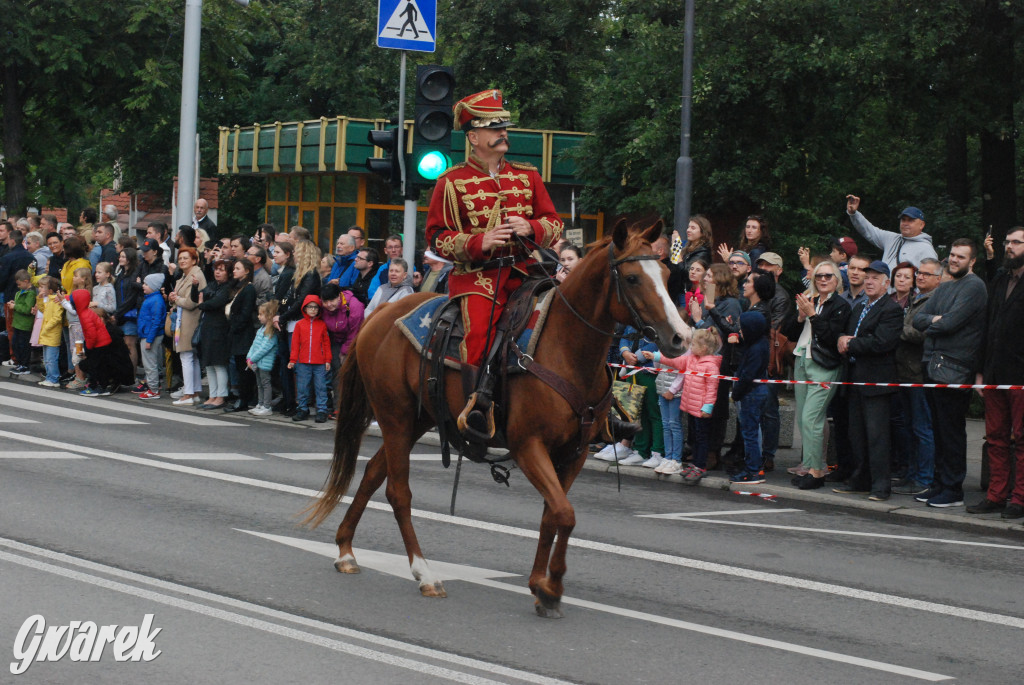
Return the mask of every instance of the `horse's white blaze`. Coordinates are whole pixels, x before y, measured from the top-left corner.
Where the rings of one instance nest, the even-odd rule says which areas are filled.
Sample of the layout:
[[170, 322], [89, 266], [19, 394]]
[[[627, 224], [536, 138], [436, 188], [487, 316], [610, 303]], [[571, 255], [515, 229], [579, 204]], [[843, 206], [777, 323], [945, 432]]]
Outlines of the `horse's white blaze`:
[[692, 336], [692, 330], [681, 318], [675, 305], [672, 301], [663, 282], [659, 263], [652, 260], [645, 260], [640, 263], [647, 276], [653, 281], [655, 289], [658, 294], [663, 306], [666, 318], [675, 331], [681, 335], [685, 341], [689, 342]]
[[411, 570], [414, 578], [422, 585], [434, 585], [440, 581], [436, 578], [425, 559], [419, 556], [414, 556], [411, 565]]

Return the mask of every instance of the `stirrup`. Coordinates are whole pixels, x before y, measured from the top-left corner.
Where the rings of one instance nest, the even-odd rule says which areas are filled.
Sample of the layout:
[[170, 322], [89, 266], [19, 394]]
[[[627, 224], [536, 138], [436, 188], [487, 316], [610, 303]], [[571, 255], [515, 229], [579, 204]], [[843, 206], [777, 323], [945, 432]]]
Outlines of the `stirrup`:
[[476, 406], [481, 397], [479, 393], [475, 392], [469, 396], [466, 406], [457, 418], [457, 426], [462, 435], [468, 439], [481, 442], [491, 441], [495, 434], [494, 411], [493, 402], [488, 402], [486, 409], [481, 409]]

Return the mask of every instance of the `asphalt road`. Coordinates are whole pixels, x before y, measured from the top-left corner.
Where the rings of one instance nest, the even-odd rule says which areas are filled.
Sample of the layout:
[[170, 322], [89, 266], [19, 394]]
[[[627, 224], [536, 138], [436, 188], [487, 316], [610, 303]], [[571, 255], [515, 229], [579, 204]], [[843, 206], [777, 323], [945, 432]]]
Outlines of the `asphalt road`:
[[[4, 381], [0, 383], [0, 656], [0, 682], [31, 683], [330, 682], [845, 683], [902, 683], [956, 679], [968, 683], [1016, 683], [1024, 666], [1024, 601], [1019, 598], [1024, 536], [923, 520], [895, 520], [867, 511], [753, 497], [650, 480], [624, 479], [621, 493], [608, 474], [584, 470], [571, 492], [578, 522], [568, 560], [564, 620], [536, 618], [526, 585], [542, 504], [535, 490], [514, 470], [510, 488], [495, 483], [483, 466], [464, 465], [455, 517], [448, 514], [453, 472], [442, 469], [434, 446], [420, 445], [412, 467], [414, 521], [424, 552], [445, 580], [448, 599], [422, 599], [408, 569], [397, 528], [381, 491], [366, 513], [355, 542], [362, 575], [335, 573], [333, 535], [343, 510], [312, 532], [298, 525], [299, 513], [323, 483], [332, 436], [328, 427], [298, 426], [143, 404], [132, 397], [82, 398]], [[155, 660], [119, 663], [108, 645], [99, 662], [38, 662], [16, 677], [7, 668], [19, 656], [18, 632], [31, 616], [42, 615], [49, 627], [87, 620], [100, 625], [138, 626], [151, 614]], [[371, 455], [380, 443], [367, 437], [361, 454]]]

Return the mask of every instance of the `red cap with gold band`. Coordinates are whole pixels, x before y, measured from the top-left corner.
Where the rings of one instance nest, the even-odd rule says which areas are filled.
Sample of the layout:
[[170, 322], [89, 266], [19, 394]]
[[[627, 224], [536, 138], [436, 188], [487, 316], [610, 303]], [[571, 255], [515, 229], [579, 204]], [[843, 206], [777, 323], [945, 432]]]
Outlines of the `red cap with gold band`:
[[493, 89], [480, 92], [466, 97], [456, 103], [453, 110], [453, 117], [463, 132], [472, 128], [506, 128], [514, 125], [511, 121], [511, 114], [504, 108], [502, 94], [500, 90]]

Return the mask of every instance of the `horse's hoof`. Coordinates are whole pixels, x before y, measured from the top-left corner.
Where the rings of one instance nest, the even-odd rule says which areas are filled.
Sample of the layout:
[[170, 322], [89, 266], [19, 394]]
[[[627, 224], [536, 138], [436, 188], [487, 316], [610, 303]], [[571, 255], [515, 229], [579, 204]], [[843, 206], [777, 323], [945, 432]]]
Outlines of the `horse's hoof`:
[[334, 567], [339, 573], [356, 574], [362, 572], [352, 555], [346, 555], [343, 557], [339, 557], [334, 563]]
[[551, 595], [543, 591], [538, 587], [533, 589], [533, 593], [536, 597], [535, 604], [535, 609], [538, 615], [543, 618], [552, 618], [554, 619], [563, 618], [564, 615], [561, 609], [561, 603], [560, 598]]
[[564, 617], [564, 615], [560, 607], [560, 601], [555, 601], [549, 604], [537, 599], [535, 602], [535, 608], [537, 615], [543, 618], [556, 619], [560, 619]]
[[447, 594], [441, 581], [438, 581], [432, 584], [424, 584], [420, 585], [420, 591], [422, 596], [427, 597], [446, 598]]

